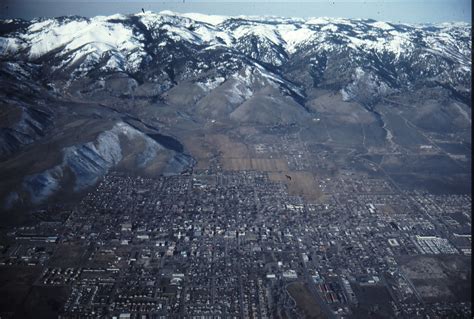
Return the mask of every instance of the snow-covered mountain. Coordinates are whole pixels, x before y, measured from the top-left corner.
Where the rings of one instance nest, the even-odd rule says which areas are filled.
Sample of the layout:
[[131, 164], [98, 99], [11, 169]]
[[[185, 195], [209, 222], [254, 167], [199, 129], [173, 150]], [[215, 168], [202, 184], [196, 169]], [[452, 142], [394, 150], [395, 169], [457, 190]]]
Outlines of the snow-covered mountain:
[[[471, 24], [449, 23], [437, 25], [409, 25], [376, 21], [326, 18], [231, 17], [196, 14], [180, 14], [166, 11], [87, 18], [73, 16], [50, 19], [0, 21], [0, 100], [3, 112], [0, 130], [0, 155], [7, 170], [32, 163], [17, 156], [46, 147], [55, 154], [41, 165], [32, 166], [22, 171], [23, 177], [10, 176], [11, 184], [18, 185], [31, 202], [40, 201], [58, 190], [63, 180], [74, 179], [72, 189], [81, 189], [91, 184], [110, 169], [121, 165], [143, 169], [179, 172], [194, 162], [185, 152], [167, 148], [148, 137], [159, 129], [172, 131], [180, 121], [198, 122], [208, 120], [221, 122], [271, 125], [299, 123], [327, 109], [325, 92], [331, 92], [341, 102], [355, 103], [370, 112], [375, 104], [388, 97], [407, 93], [412, 97], [431, 92], [440, 98], [471, 106]], [[159, 158], [163, 163], [148, 168], [142, 157]], [[139, 147], [125, 147], [132, 134]], [[94, 127], [86, 133], [78, 133], [77, 127]], [[19, 195], [9, 193], [8, 198], [23, 198]], [[10, 186], [0, 187], [1, 193]], [[443, 113], [443, 121], [450, 117]]]
[[[14, 61], [22, 71], [29, 64], [40, 64], [42, 68], [41, 77], [47, 75], [53, 83], [59, 80], [66, 81], [69, 85], [76, 80], [86, 77], [105, 78], [107, 74], [121, 72], [129, 77], [130, 92], [144, 82], [160, 83], [158, 91], [165, 91], [181, 80], [191, 79], [213, 89], [216, 82], [207, 80], [209, 71], [215, 72], [215, 77], [229, 79], [245, 67], [252, 72], [258, 72], [261, 79], [277, 85], [289, 81], [303, 89], [316, 84], [320, 86], [334, 85], [350, 98], [357, 94], [351, 88], [363, 79], [371, 79], [378, 93], [413, 87], [421, 82], [444, 84], [464, 96], [468, 96], [471, 74], [471, 26], [463, 23], [455, 23], [436, 25], [418, 25], [396, 24], [366, 20], [331, 19], [327, 18], [300, 19], [208, 16], [199, 14], [179, 14], [171, 12], [152, 13], [148, 12], [132, 15], [101, 16], [89, 19], [78, 17], [67, 17], [55, 19], [40, 19], [27, 22], [12, 20], [2, 22], [2, 35], [0, 39], [0, 55], [3, 61]], [[289, 90], [296, 94], [297, 89], [287, 85]], [[292, 77], [294, 73], [300, 74], [299, 78]]]

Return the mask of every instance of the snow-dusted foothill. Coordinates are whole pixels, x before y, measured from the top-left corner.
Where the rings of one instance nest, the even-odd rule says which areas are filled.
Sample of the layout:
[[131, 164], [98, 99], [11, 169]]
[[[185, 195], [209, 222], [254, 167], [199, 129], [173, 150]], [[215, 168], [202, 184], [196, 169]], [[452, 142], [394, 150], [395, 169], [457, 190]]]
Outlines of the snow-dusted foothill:
[[[23, 184], [25, 189], [29, 192], [31, 199], [33, 203], [40, 203], [55, 193], [59, 188], [63, 180], [65, 170], [71, 171], [74, 176], [74, 190], [79, 191], [93, 184], [113, 167], [120, 163], [124, 155], [122, 143], [120, 139], [123, 138], [125, 143], [143, 143], [144, 147], [136, 150], [135, 158], [138, 167], [144, 167], [157, 156], [157, 154], [165, 148], [151, 138], [126, 123], [119, 122], [109, 130], [99, 134], [95, 140], [84, 144], [70, 146], [63, 150], [63, 159], [61, 163], [51, 168], [39, 173], [26, 177]], [[175, 170], [169, 169], [170, 172], [178, 172]], [[177, 169], [184, 169], [180, 167]]]

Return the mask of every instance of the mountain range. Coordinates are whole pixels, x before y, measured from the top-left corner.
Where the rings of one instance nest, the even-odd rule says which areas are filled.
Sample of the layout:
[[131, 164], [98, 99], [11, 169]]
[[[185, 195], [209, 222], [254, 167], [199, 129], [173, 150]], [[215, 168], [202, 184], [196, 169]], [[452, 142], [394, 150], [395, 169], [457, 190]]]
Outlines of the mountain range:
[[408, 156], [434, 145], [442, 162], [458, 168], [451, 172], [451, 176], [470, 174], [471, 122], [471, 80], [472, 26], [465, 23], [448, 23], [436, 25], [417, 25], [365, 20], [327, 18], [233, 17], [165, 12], [89, 17], [72, 16], [48, 19], [0, 21], [0, 176], [0, 199], [5, 210], [26, 205], [36, 205], [86, 190], [113, 168], [141, 174], [181, 174], [199, 163], [202, 155], [195, 152], [187, 137], [212, 132], [227, 132], [234, 128], [251, 127], [255, 129], [301, 127], [310, 141], [330, 142], [339, 147], [349, 147], [366, 156], [385, 154]]

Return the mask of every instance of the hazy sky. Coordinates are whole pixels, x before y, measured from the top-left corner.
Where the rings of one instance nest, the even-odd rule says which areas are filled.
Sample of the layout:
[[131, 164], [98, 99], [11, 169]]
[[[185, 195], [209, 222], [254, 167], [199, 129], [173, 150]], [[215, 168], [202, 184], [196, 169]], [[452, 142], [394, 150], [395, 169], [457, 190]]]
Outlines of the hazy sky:
[[269, 15], [291, 17], [316, 17], [320, 16], [354, 18], [369, 18], [386, 21], [416, 23], [433, 23], [457, 21], [463, 21], [471, 23], [471, 0], [423, 0], [419, 1], [401, 0], [384, 1], [358, 0], [332, 1], [324, 0], [274, 1], [258, 0], [236, 0], [232, 1], [212, 0], [201, 1], [196, 0], [166, 0], [156, 1], [110, 0], [63, 0], [59, 1], [41, 0], [0, 0], [0, 18], [18, 18], [29, 19], [41, 16], [47, 17], [69, 15], [79, 15], [83, 16], [106, 15], [117, 13], [136, 13], [143, 9], [158, 12], [164, 10], [170, 10], [178, 12], [196, 12], [210, 14], [233, 15]]

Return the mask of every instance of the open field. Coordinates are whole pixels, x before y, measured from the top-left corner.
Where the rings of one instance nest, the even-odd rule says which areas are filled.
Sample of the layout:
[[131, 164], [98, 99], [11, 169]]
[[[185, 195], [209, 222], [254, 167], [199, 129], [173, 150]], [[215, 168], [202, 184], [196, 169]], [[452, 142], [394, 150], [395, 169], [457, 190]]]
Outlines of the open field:
[[[2, 313], [12, 313], [16, 311], [29, 293], [32, 285], [35, 280], [40, 274], [42, 270], [40, 267], [14, 266], [4, 266], [0, 268], [0, 308]], [[1, 318], [4, 316], [0, 314]]]
[[307, 287], [301, 282], [295, 282], [288, 285], [287, 289], [289, 293], [296, 303], [296, 306], [301, 314], [303, 318], [307, 318], [320, 319], [326, 318], [319, 305], [311, 294]]
[[43, 286], [33, 286], [27, 297], [24, 301], [21, 308], [17, 314], [18, 318], [29, 318], [40, 319], [57, 318], [60, 312], [62, 312], [63, 308], [71, 289], [70, 287], [66, 286], [49, 287]]
[[365, 285], [355, 284], [357, 285], [352, 285], [352, 287], [359, 303], [354, 309], [353, 318], [361, 319], [370, 318], [395, 318], [390, 303], [392, 300], [386, 287], [382, 285]]
[[244, 143], [237, 142], [230, 138], [226, 135], [220, 134], [212, 134], [206, 136], [206, 141], [210, 144], [215, 146], [222, 155], [223, 157], [228, 158], [245, 158], [249, 157], [249, 152], [247, 147]]
[[439, 302], [447, 300], [455, 302], [466, 301], [470, 300], [471, 294], [471, 272], [470, 267], [471, 261], [470, 257], [457, 255], [438, 255], [434, 256], [409, 256], [399, 257], [402, 270], [413, 283], [421, 297], [427, 302]]
[[209, 166], [209, 160], [213, 155], [214, 151], [210, 144], [206, 142], [205, 137], [203, 136], [195, 136], [191, 135], [181, 139], [186, 149], [197, 161], [196, 168], [201, 169], [207, 169]]
[[51, 257], [48, 264], [52, 267], [60, 267], [64, 268], [71, 267], [76, 267], [87, 260], [91, 252], [85, 246], [66, 244], [62, 244], [57, 247], [54, 253]]
[[288, 167], [286, 161], [283, 159], [259, 158], [228, 158], [224, 157], [222, 160], [224, 169], [231, 170], [254, 170], [268, 172], [276, 172], [287, 171]]
[[[323, 194], [318, 185], [314, 176], [311, 172], [295, 171], [285, 171], [281, 172], [272, 172], [269, 174], [269, 178], [274, 181], [287, 183], [288, 190], [291, 195], [299, 195], [304, 197], [309, 201], [313, 200], [317, 200], [321, 198]], [[286, 177], [289, 176], [290, 178]]]

